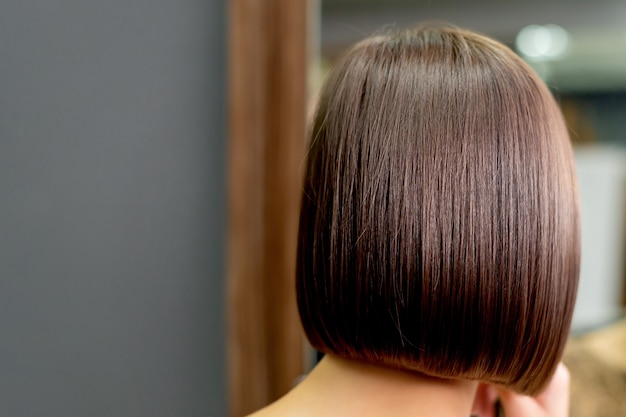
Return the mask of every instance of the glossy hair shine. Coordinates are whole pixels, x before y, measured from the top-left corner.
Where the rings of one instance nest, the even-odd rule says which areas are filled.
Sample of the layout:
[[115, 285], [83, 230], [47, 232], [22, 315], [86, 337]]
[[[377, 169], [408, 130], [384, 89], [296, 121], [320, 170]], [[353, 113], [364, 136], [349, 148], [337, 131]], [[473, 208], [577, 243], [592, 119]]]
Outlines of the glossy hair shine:
[[481, 35], [452, 27], [426, 27], [374, 36], [354, 46], [331, 73], [323, 89], [311, 130], [303, 189], [297, 260], [297, 298], [303, 326], [312, 345], [322, 352], [440, 377], [479, 380], [536, 395], [549, 379], [561, 357], [570, 326], [579, 273], [579, 212], [572, 150], [563, 118], [548, 88], [530, 68], [507, 47]]

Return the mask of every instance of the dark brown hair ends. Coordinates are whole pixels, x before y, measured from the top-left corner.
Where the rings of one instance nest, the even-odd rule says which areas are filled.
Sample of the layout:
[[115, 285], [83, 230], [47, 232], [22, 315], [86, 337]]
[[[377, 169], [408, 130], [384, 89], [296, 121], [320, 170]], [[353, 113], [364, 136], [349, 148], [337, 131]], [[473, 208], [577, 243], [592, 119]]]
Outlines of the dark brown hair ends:
[[451, 27], [425, 26], [415, 29], [374, 36], [354, 46], [332, 71], [323, 89], [311, 130], [304, 182], [297, 259], [297, 296], [301, 320], [310, 342], [318, 350], [361, 361], [418, 372], [437, 377], [479, 380], [535, 395], [545, 386], [561, 357], [568, 334], [577, 289], [579, 266], [579, 210], [572, 151], [564, 121], [550, 91], [534, 72], [507, 47], [481, 35]]

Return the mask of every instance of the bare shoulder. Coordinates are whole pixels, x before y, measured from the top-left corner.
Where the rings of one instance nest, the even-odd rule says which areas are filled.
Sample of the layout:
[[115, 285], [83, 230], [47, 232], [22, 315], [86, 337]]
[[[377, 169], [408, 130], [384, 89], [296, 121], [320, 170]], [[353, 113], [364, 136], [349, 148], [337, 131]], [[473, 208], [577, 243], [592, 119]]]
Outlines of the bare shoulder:
[[294, 407], [292, 403], [279, 400], [259, 410], [248, 416], [249, 417], [310, 417], [310, 414], [304, 413], [303, 410], [298, 407]]
[[278, 400], [255, 412], [247, 417], [312, 417], [318, 415], [323, 415], [318, 408], [320, 401], [315, 401], [315, 398], [303, 384], [300, 384]]

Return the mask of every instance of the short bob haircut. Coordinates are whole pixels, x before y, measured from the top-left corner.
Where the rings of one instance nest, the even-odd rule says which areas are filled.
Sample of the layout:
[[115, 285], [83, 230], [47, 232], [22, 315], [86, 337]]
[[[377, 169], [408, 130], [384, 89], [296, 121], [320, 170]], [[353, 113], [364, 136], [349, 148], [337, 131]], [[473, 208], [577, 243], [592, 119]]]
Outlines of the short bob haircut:
[[320, 351], [348, 358], [443, 378], [478, 380], [535, 395], [547, 384], [559, 361], [568, 335], [578, 283], [580, 248], [578, 196], [572, 150], [565, 124], [551, 92], [531, 68], [505, 46], [480, 34], [445, 26], [425, 26], [415, 29], [374, 36], [355, 45], [338, 63], [324, 85], [311, 128], [302, 197], [297, 256], [297, 297], [301, 320], [311, 345]]

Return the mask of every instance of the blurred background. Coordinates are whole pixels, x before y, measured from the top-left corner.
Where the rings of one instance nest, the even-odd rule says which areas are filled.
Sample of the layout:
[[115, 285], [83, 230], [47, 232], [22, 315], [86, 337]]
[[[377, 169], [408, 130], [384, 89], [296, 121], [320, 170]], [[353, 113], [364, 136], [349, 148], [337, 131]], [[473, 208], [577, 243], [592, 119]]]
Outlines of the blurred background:
[[583, 262], [572, 341], [566, 358], [575, 378], [573, 416], [626, 416], [626, 327], [623, 320], [626, 276], [626, 2], [614, 0], [435, 1], [384, 0], [108, 0], [3, 0], [0, 4], [0, 352], [0, 416], [240, 416], [280, 396], [312, 363], [312, 354], [305, 346], [292, 300], [293, 258], [307, 104], [337, 57], [351, 44], [385, 26], [404, 27], [426, 20], [445, 21], [496, 37], [518, 52], [545, 79], [562, 106], [575, 145], [583, 218]]
[[215, 416], [226, 415], [225, 316], [226, 162], [226, 1], [164, 0], [55, 0], [2, 0], [0, 8], [0, 417], [46, 416]]

